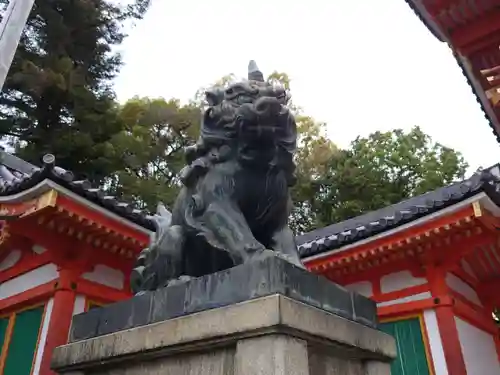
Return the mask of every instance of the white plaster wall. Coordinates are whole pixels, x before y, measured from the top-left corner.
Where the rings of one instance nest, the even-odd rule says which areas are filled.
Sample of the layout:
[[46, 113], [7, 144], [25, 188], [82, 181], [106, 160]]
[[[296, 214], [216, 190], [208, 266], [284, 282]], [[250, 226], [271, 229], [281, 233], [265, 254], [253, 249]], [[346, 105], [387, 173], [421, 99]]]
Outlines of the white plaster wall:
[[447, 365], [445, 359], [443, 346], [439, 330], [435, 310], [426, 310], [423, 315], [429, 341], [430, 350], [434, 367], [435, 373], [437, 375], [448, 375]]
[[86, 299], [84, 295], [77, 295], [75, 299], [74, 307], [72, 315], [74, 316], [75, 315], [85, 312]]
[[426, 299], [431, 297], [431, 293], [429, 292], [425, 292], [413, 295], [392, 300], [378, 303], [377, 304], [378, 307], [382, 307], [387, 306], [403, 303], [420, 300]]
[[47, 303], [45, 309], [44, 318], [42, 324], [39, 340], [37, 348], [37, 353], [36, 351], [32, 375], [39, 375], [39, 373], [45, 347], [50, 320], [51, 319], [54, 300], [51, 298]]
[[8, 269], [12, 267], [18, 263], [21, 258], [22, 254], [21, 250], [12, 250], [0, 263], [0, 272]]
[[361, 281], [363, 282], [359, 282], [346, 285], [344, 287], [349, 290], [360, 294], [367, 297], [371, 297], [373, 294], [373, 287], [371, 282], [367, 281]]
[[466, 368], [468, 374], [475, 375], [496, 375], [500, 374], [500, 365], [497, 354], [493, 337], [488, 333], [480, 329], [457, 317], [455, 317], [461, 346]]
[[23, 292], [49, 282], [58, 278], [59, 274], [56, 264], [47, 264], [31, 271], [0, 284], [0, 299], [4, 299]]
[[104, 285], [121, 290], [124, 286], [125, 278], [124, 274], [119, 270], [108, 267], [104, 265], [99, 264], [95, 266], [94, 271], [83, 274], [81, 278]]
[[413, 276], [410, 271], [402, 271], [390, 274], [389, 274], [382, 277], [380, 282], [381, 284], [381, 292], [386, 293], [395, 291], [407, 288], [413, 286], [425, 284], [428, 281], [424, 278], [418, 278]]
[[471, 302], [472, 302], [480, 306], [482, 306], [481, 302], [477, 294], [474, 289], [458, 277], [450, 273], [446, 274], [446, 282], [449, 287], [453, 290], [461, 295]]

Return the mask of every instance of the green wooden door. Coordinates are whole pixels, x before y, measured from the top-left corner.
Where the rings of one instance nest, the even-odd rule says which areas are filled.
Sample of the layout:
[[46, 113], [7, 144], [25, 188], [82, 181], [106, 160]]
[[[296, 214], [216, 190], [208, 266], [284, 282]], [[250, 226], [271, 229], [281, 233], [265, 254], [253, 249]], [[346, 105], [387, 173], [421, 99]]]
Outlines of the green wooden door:
[[43, 306], [39, 307], [17, 313], [16, 314], [13, 330], [8, 349], [3, 375], [30, 375], [38, 339], [44, 310]]
[[383, 331], [391, 335], [396, 339], [398, 356], [393, 362], [391, 366], [391, 375], [430, 375], [423, 337], [419, 318], [412, 318], [403, 320], [385, 323], [381, 323], [379, 328]]

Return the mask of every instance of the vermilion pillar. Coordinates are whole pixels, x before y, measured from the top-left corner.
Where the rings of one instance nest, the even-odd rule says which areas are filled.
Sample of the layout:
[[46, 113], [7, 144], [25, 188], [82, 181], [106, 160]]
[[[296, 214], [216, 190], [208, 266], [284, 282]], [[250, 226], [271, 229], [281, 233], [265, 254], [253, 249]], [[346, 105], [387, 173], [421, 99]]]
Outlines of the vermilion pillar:
[[53, 375], [56, 373], [50, 370], [50, 364], [53, 350], [58, 346], [66, 344], [71, 323], [76, 295], [74, 288], [76, 279], [74, 271], [64, 269], [60, 269], [60, 278], [54, 296], [53, 306], [50, 320], [39, 373], [41, 375]]
[[[452, 303], [446, 304], [437, 303], [435, 309], [438, 327], [443, 347], [444, 355], [449, 375], [467, 375], [466, 368], [461, 346], [458, 330], [456, 324]], [[446, 271], [433, 267], [428, 269], [427, 276], [429, 283], [432, 296], [436, 299], [454, 301], [449, 295], [449, 289], [446, 283]]]

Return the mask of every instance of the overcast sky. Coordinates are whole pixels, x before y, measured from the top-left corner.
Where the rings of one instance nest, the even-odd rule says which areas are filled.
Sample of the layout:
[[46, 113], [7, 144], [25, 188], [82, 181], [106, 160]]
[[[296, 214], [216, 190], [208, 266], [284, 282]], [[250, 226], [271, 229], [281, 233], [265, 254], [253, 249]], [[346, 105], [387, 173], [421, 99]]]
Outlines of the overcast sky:
[[229, 0], [153, 0], [153, 4], [146, 17], [135, 26], [121, 49], [126, 64], [115, 83], [120, 102], [136, 95], [189, 100], [199, 87], [207, 85], [229, 73], [245, 76], [249, 59], [255, 59], [265, 76], [274, 70], [287, 72], [292, 80], [291, 88], [295, 103], [303, 107], [306, 113], [328, 124], [328, 134], [337, 145], [346, 146], [358, 135], [364, 136], [377, 130], [388, 130], [399, 127], [406, 129], [418, 124], [437, 141], [462, 152], [473, 170], [500, 162], [500, 147], [472, 92], [447, 46], [435, 39], [403, 0], [255, 0], [248, 2]]

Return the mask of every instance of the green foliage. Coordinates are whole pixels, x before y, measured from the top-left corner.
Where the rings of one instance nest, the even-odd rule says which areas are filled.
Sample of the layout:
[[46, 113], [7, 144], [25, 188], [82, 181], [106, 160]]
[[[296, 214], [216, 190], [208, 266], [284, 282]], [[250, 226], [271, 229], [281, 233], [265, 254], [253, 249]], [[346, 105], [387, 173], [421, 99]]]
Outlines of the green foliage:
[[[131, 5], [109, 0], [52, 0], [35, 2], [0, 99], [0, 135], [14, 147], [19, 155], [36, 164], [44, 153], [54, 153], [60, 166], [104, 185], [110, 192], [136, 202], [142, 207], [153, 209], [159, 200], [171, 206], [179, 189], [178, 173], [184, 164], [182, 149], [197, 138], [201, 111], [205, 108], [204, 89], [200, 89], [189, 104], [183, 105], [177, 100], [134, 98], [122, 106], [116, 104], [111, 83], [121, 65], [121, 57], [111, 49], [124, 40], [123, 22], [142, 18], [151, 0], [133, 0]], [[296, 232], [303, 232], [391, 204], [449, 183], [463, 176], [467, 165], [459, 153], [434, 142], [417, 127], [406, 133], [401, 130], [374, 133], [365, 138], [358, 138], [346, 149], [339, 149], [326, 135], [326, 126], [306, 114], [291, 100], [290, 107], [296, 116], [298, 132], [297, 183], [291, 192], [296, 206], [290, 221]], [[286, 73], [274, 72], [268, 78], [268, 82], [290, 89], [291, 79]], [[233, 74], [216, 81], [215, 86], [226, 87], [236, 79]], [[6, 5], [8, 0], [0, 0], [0, 5]]]
[[303, 197], [307, 197], [303, 202], [311, 213], [311, 221], [298, 229], [303, 231], [344, 220], [372, 210], [376, 210], [451, 183], [458, 179], [462, 179], [468, 166], [461, 154], [434, 141], [418, 127], [414, 127], [408, 132], [398, 129], [387, 132], [376, 132], [365, 138], [359, 137], [351, 143], [349, 148], [335, 152], [328, 162], [324, 174], [318, 178], [311, 176], [310, 189]]
[[108, 180], [109, 189], [115, 193], [127, 199], [137, 202], [140, 207], [153, 210], [159, 201], [171, 206], [179, 190], [178, 172], [185, 165], [183, 148], [195, 142], [199, 131], [199, 123], [201, 116], [199, 107], [193, 104], [182, 106], [178, 100], [153, 99], [136, 97], [130, 100], [120, 108], [119, 116], [121, 121], [126, 125], [125, 129], [113, 136], [111, 140], [116, 164], [121, 157], [125, 163], [125, 167], [112, 175]]
[[[118, 166], [109, 164], [109, 157], [112, 152], [111, 137], [123, 127], [118, 120], [118, 109], [115, 104], [111, 83], [121, 65], [120, 55], [112, 51], [113, 46], [120, 44], [125, 36], [123, 29], [124, 22], [141, 18], [149, 6], [150, 0], [137, 0], [129, 5], [103, 0], [52, 0], [48, 1], [36, 1], [23, 34], [0, 99], [0, 135], [14, 147], [20, 156], [31, 162], [38, 163], [42, 155], [47, 152], [55, 153], [59, 166], [72, 170], [78, 175], [85, 175], [93, 181], [100, 181]], [[0, 4], [6, 5], [8, 0], [0, 0]]]
[[293, 229], [298, 232], [304, 231], [313, 226], [315, 216], [308, 201], [316, 194], [316, 182], [327, 172], [327, 168], [329, 161], [339, 150], [336, 146], [326, 135], [326, 124], [317, 122], [311, 117], [303, 115], [298, 112], [296, 116], [298, 135], [298, 147], [295, 159], [296, 167], [296, 175], [297, 181], [291, 192], [294, 203], [294, 208], [290, 220], [290, 224]]
[[[305, 114], [292, 103], [291, 107], [296, 116], [298, 132], [298, 148], [296, 156], [297, 183], [292, 190], [295, 208], [291, 217], [291, 226], [298, 233], [334, 223], [373, 210], [386, 206], [450, 183], [464, 176], [467, 165], [461, 155], [453, 150], [433, 141], [417, 127], [408, 132], [397, 130], [386, 132], [376, 132], [365, 138], [358, 137], [347, 149], [339, 149], [326, 135], [326, 125]], [[109, 179], [112, 190], [152, 210], [159, 200], [171, 206], [179, 190], [179, 183], [176, 176], [184, 164], [182, 148], [196, 140], [199, 129], [200, 113], [205, 105], [203, 95], [205, 89], [200, 89], [190, 104], [184, 106], [175, 100], [134, 98], [120, 108], [120, 121], [127, 124], [126, 128], [112, 139], [116, 159], [125, 154], [127, 167], [120, 170]], [[267, 81], [290, 88], [290, 78], [284, 73], [273, 72]], [[227, 75], [214, 84], [219, 87], [225, 87], [235, 80], [234, 75]]]

